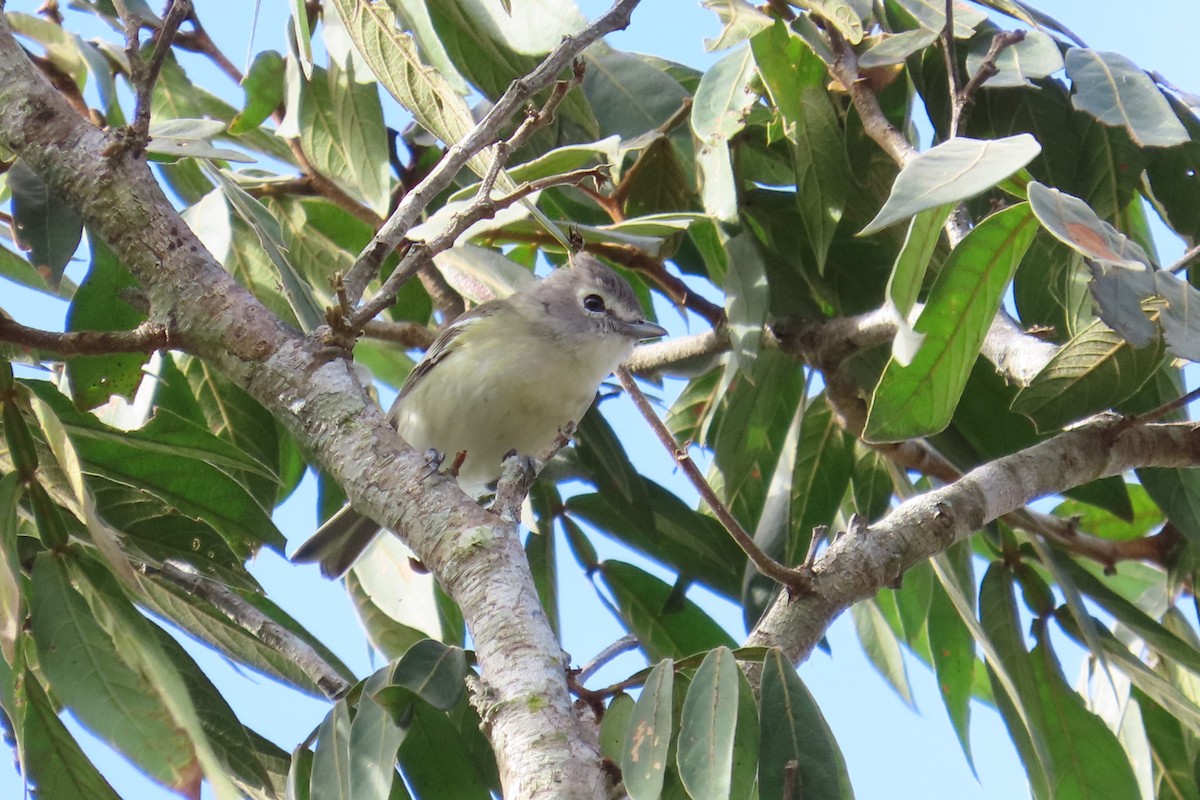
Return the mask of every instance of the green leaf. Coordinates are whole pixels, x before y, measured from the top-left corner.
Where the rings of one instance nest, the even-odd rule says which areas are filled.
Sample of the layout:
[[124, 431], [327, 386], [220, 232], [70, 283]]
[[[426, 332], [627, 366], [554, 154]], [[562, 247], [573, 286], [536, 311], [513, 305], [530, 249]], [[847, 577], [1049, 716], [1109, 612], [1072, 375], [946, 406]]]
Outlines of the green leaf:
[[1172, 797], [1178, 800], [1200, 800], [1200, 784], [1196, 780], [1194, 758], [1189, 751], [1189, 736], [1174, 716], [1144, 693], [1135, 689], [1132, 696], [1139, 706], [1142, 724], [1156, 764], [1161, 796]]
[[746, 116], [758, 97], [752, 86], [755, 64], [749, 47], [742, 47], [725, 56], [705, 72], [696, 91], [691, 110], [691, 125], [696, 136], [705, 144], [713, 144], [720, 140], [727, 141], [743, 129]]
[[669, 606], [673, 593], [671, 586], [634, 566], [609, 559], [601, 564], [599, 575], [616, 602], [622, 621], [628, 629], [637, 636], [640, 646], [651, 659], [679, 658], [720, 646], [735, 647], [732, 638], [693, 601], [685, 597]]
[[9, 168], [6, 174], [7, 184], [12, 193], [13, 235], [19, 246], [28, 252], [28, 258], [39, 274], [51, 288], [58, 288], [65, 269], [78, 247], [83, 231], [82, 219], [75, 209], [55, 195], [38, 174], [18, 158]]
[[351, 754], [350, 747], [351, 721], [347, 700], [343, 699], [336, 702], [319, 726], [317, 733], [317, 745], [313, 758], [310, 791], [312, 800], [351, 800]]
[[[992, 564], [979, 587], [979, 618], [986, 639], [977, 637], [989, 661], [989, 672], [996, 700], [1020, 754], [1031, 782], [1036, 787], [1044, 787], [1053, 768], [1050, 746], [1047, 740], [1051, 734], [1047, 728], [1033, 660], [1025, 646], [1025, 638], [1016, 608], [1012, 573], [1002, 565]], [[1047, 791], [1035, 789], [1034, 797], [1048, 796]]]
[[731, 650], [719, 646], [706, 657], [694, 676], [684, 701], [680, 725], [677, 761], [680, 777], [690, 796], [695, 800], [723, 800], [730, 795], [734, 738], [736, 728], [739, 690], [738, 669]]
[[1200, 675], [1200, 650], [1172, 632], [1133, 603], [1118, 594], [1090, 572], [1069, 559], [1063, 559], [1059, 566], [1068, 574], [1079, 590], [1085, 594], [1108, 613], [1142, 639], [1147, 646], [1171, 662]]
[[758, 353], [768, 308], [769, 288], [762, 258], [753, 237], [746, 232], [729, 239], [725, 244], [730, 266], [724, 284], [726, 313], [733, 354], [740, 370], [749, 371]]
[[1055, 796], [1120, 800], [1139, 796], [1138, 784], [1125, 751], [1105, 722], [1085, 708], [1083, 700], [1063, 679], [1058, 662], [1047, 642], [1041, 641], [1030, 654], [1034, 677], [1041, 696], [1041, 705], [1045, 712], [1046, 738], [1052, 759]]
[[388, 683], [404, 687], [425, 702], [440, 710], [447, 711], [457, 706], [465, 691], [465, 680], [468, 670], [465, 654], [461, 648], [448, 646], [432, 639], [426, 639], [415, 643], [393, 667]]
[[875, 600], [864, 600], [851, 607], [851, 613], [859, 640], [869, 661], [909, 707], [915, 708], [899, 642]]
[[[381, 83], [421, 126], [448, 145], [456, 144], [474, 125], [470, 109], [465, 101], [446, 78], [422, 62], [412, 36], [402, 31], [387, 3], [350, 0], [333, 0], [357, 48]], [[475, 174], [484, 175], [488, 167], [488, 159], [477, 155], [469, 163]]]
[[18, 508], [22, 492], [22, 478], [18, 472], [10, 472], [0, 478], [0, 659], [10, 664], [17, 664], [17, 639], [26, 618], [21, 581], [21, 570], [17, 548], [18, 529], [19, 525]]
[[1054, 515], [1064, 519], [1074, 520], [1079, 530], [1112, 541], [1127, 541], [1148, 536], [1164, 522], [1164, 515], [1140, 483], [1126, 483], [1126, 490], [1131, 503], [1132, 513], [1128, 519], [1122, 518], [1108, 510], [1078, 500], [1068, 499], [1056, 506], [1053, 511]]
[[1200, 204], [1195, 203], [1195, 176], [1200, 174], [1200, 141], [1193, 140], [1180, 146], [1147, 150], [1147, 174], [1155, 203], [1160, 208], [1167, 222], [1176, 233], [1193, 241], [1200, 240]]
[[[407, 713], [398, 714], [394, 707], [385, 707], [376, 701], [375, 695], [390, 683], [391, 666], [378, 671], [364, 682], [349, 735], [349, 796], [357, 800], [388, 800], [393, 786], [398, 780], [396, 769], [397, 752], [408, 732], [407, 726], [396, 723], [397, 716], [407, 718]], [[408, 697], [409, 705], [414, 701], [411, 693]]]
[[0, 246], [0, 277], [39, 292], [69, 300], [76, 289], [75, 284], [63, 275], [57, 287], [52, 287], [44, 275], [25, 259], [6, 247]]
[[732, 800], [758, 800], [757, 782], [758, 760], [760, 745], [760, 724], [755, 694], [745, 674], [739, 669], [737, 674], [738, 682], [738, 702], [737, 721], [734, 736], [733, 763], [731, 777], [731, 790], [729, 796]]
[[1040, 432], [1056, 430], [1071, 422], [1112, 407], [1133, 394], [1150, 378], [1162, 362], [1165, 354], [1162, 339], [1156, 339], [1149, 347], [1135, 348], [1101, 321], [1096, 320], [1060, 348], [1051, 359], [1013, 401], [1013, 410], [1031, 417]]
[[1200, 309], [1200, 291], [1186, 281], [1166, 271], [1160, 270], [1153, 273], [1156, 294], [1166, 302], [1159, 317], [1166, 343], [1173, 355], [1193, 361], [1200, 361], [1200, 313], [1192, 313], [1193, 308]]
[[823, 86], [825, 70], [819, 59], [799, 37], [786, 33], [787, 29], [780, 24], [755, 36], [751, 41], [756, 63], [771, 99], [780, 115], [784, 135], [790, 145], [800, 216], [820, 273], [824, 272], [826, 259], [846, 203], [846, 183], [844, 179], [849, 170], [845, 154], [844, 135], [829, 96]]
[[44, 554], [37, 559], [32, 576], [31, 603], [32, 630], [38, 649], [39, 663], [56, 695], [90, 731], [131, 759], [161, 783], [180, 788], [199, 778], [200, 764], [186, 732], [168, 714], [158, 693], [147, 686], [107, 632], [97, 625], [88, 603], [71, 585], [65, 558]]
[[[495, 5], [461, 0], [445, 0], [425, 5], [440, 43], [458, 70], [490, 100], [497, 100], [512, 82], [532, 72], [545, 54], [557, 46], [563, 36], [572, 35], [585, 24], [579, 10], [571, 0], [538, 0], [520, 5], [512, 15], [500, 13]], [[597, 135], [596, 122], [585, 98], [580, 93], [570, 92], [563, 100], [558, 112], [589, 136]], [[545, 145], [553, 139], [548, 135], [536, 136]], [[535, 97], [534, 104], [539, 106], [541, 97]]]
[[[70, 332], [131, 330], [146, 320], [146, 315], [127, 304], [127, 296], [137, 290], [138, 284], [103, 241], [96, 237], [88, 236], [92, 259], [87, 276], [73, 298], [67, 315], [66, 330]], [[105, 355], [75, 357], [67, 360], [67, 373], [72, 396], [78, 408], [89, 409], [106, 403], [112, 394], [132, 399], [142, 377], [142, 368], [150, 356], [136, 353], [118, 353]]]
[[687, 172], [679, 157], [679, 152], [668, 136], [653, 136], [649, 145], [643, 149], [634, 165], [628, 170], [620, 184], [625, 196], [624, 214], [628, 217], [644, 216], [670, 212], [680, 209], [695, 209], [698, 204], [693, 178]]
[[20, 748], [21, 764], [27, 784], [35, 787], [36, 796], [40, 798], [77, 798], [81, 800], [119, 800], [119, 796], [96, 769], [57, 715], [55, 708], [34, 675], [26, 668], [17, 686], [19, 706], [22, 710], [22, 719], [11, 719]]
[[951, 420], [985, 336], [996, 314], [1006, 289], [1037, 229], [1028, 205], [1022, 204], [997, 212], [980, 223], [958, 244], [947, 260], [913, 329], [926, 339], [908, 368], [890, 360], [873, 394], [864, 436], [872, 442], [898, 441], [941, 431]]
[[831, 524], [850, 482], [854, 459], [852, 440], [838, 424], [822, 393], [808, 399], [801, 424], [796, 466], [792, 477], [789, 537], [784, 553], [786, 563], [795, 564], [800, 562], [808, 548], [814, 527]]
[[[635, 704], [634, 697], [624, 692], [618, 692], [605, 708], [600, 731], [600, 744], [602, 757], [621, 766], [626, 737], [631, 727]], [[633, 796], [629, 789], [629, 772], [622, 766], [623, 778], [627, 791]]]
[[[1048, 331], [1055, 342], [1064, 342], [1088, 325], [1094, 318], [1093, 303], [1089, 288], [1094, 292], [1096, 288], [1080, 255], [1044, 231], [1038, 231], [1013, 281], [1014, 301], [1022, 324], [1028, 327], [1040, 326]], [[1156, 332], [1151, 324], [1146, 336], [1153, 337]], [[1139, 303], [1137, 310], [1141, 318], [1146, 320]], [[1149, 341], [1138, 341], [1143, 345]]]
[[395, 0], [389, 4], [400, 20], [402, 29], [411, 32], [426, 63], [430, 64], [439, 75], [445, 79], [458, 94], [467, 95], [470, 89], [450, 58], [443, 43], [434, 28], [429, 9], [423, 0]]
[[778, 648], [772, 648], [764, 659], [759, 705], [761, 753], [759, 763], [759, 796], [765, 798], [786, 798], [784, 789], [788, 784], [786, 773], [789, 764], [795, 763], [796, 776], [791, 785], [800, 789], [805, 800], [851, 800], [853, 793], [843, 756], [825, 718], [790, 662]]
[[745, 557], [718, 521], [687, 506], [672, 493], [643, 478], [648, 504], [640, 506], [625, 505], [612, 495], [606, 493], [579, 495], [566, 500], [567, 511], [610, 533], [635, 549], [688, 575], [702, 580], [715, 590], [730, 597], [738, 596]]
[[[150, 611], [180, 628], [237, 663], [243, 664], [313, 697], [326, 698], [326, 692], [292, 660], [231, 620], [224, 612], [160, 578], [147, 578], [140, 581], [141, 594], [137, 601]], [[255, 592], [236, 592], [238, 597], [272, 621], [312, 647], [348, 684], [355, 681], [354, 673], [320, 642], [265, 596]]]
[[953, 207], [948, 204], [920, 212], [912, 218], [904, 242], [893, 266], [886, 291], [886, 296], [896, 311], [900, 321], [892, 348], [892, 356], [900, 366], [908, 366], [923, 342], [923, 337], [916, 334], [908, 323], [911, 312], [919, 298], [928, 266], [941, 236], [941, 230]]
[[678, 111], [688, 94], [676, 79], [641, 55], [602, 48], [590, 48], [585, 54], [586, 71], [582, 88], [594, 111], [600, 127], [600, 136], [620, 135], [622, 139], [632, 139], [658, 127]]
[[672, 707], [674, 667], [670, 659], [662, 659], [650, 673], [632, 710], [620, 754], [620, 766], [625, 788], [632, 800], [654, 800], [660, 796], [667, 767], [667, 757], [673, 733]]
[[178, 118], [154, 123], [150, 129], [150, 140], [145, 149], [157, 161], [173, 161], [187, 157], [240, 162], [253, 162], [255, 159], [239, 151], [216, 147], [208, 139], [225, 131], [225, 124], [218, 120]]
[[265, 50], [256, 54], [250, 68], [241, 81], [245, 96], [243, 108], [234, 118], [227, 129], [232, 134], [241, 134], [256, 129], [271, 115], [284, 99], [284, 59], [277, 51]]
[[190, 699], [195, 708], [202, 728], [218, 759], [241, 790], [254, 798], [271, 798], [284, 782], [289, 758], [285, 751], [241, 724], [234, 711], [200, 668], [179, 643], [159, 627], [150, 627], [155, 639], [184, 682]]
[[290, 308], [305, 331], [312, 331], [324, 323], [324, 315], [316, 302], [308, 285], [298, 273], [287, 257], [282, 231], [277, 220], [261, 203], [240, 187], [228, 173], [210, 166], [205, 169], [218, 183], [235, 212], [252, 228], [275, 267]]
[[959, 137], [943, 143], [913, 158], [901, 170], [883, 207], [876, 216], [859, 234], [863, 236], [880, 231], [890, 225], [928, 209], [970, 198], [994, 186], [1027, 165], [1040, 153], [1041, 147], [1032, 135], [1020, 134], [1015, 136], [989, 140], [979, 140]]
[[[440, 631], [436, 605], [431, 591], [427, 593], [423, 580], [420, 591], [411, 591], [415, 588], [409, 585], [414, 576], [406, 554], [402, 565], [394, 560], [390, 550], [386, 551], [388, 558], [380, 558], [380, 550], [374, 544], [346, 576], [346, 587], [355, 610], [372, 645], [391, 660], [398, 659], [414, 644]], [[368, 588], [364, 572], [357, 568], [365, 562], [369, 564], [370, 573], [384, 573], [388, 564], [405, 568], [398, 581], [386, 588], [398, 587], [399, 591], [391, 592], [384, 596], [373, 592], [377, 587]], [[427, 632], [405, 622], [410, 617], [392, 615], [397, 611], [393, 601], [398, 605], [415, 598], [420, 598], [420, 616], [433, 622], [437, 630]], [[397, 550], [408, 550], [396, 539]]]
[[1188, 133], [1150, 76], [1129, 59], [1119, 54], [1071, 47], [1067, 52], [1065, 61], [1067, 72], [1075, 89], [1072, 100], [1075, 107], [1092, 115], [1105, 125], [1124, 126], [1135, 142], [1141, 146], [1162, 147], [1181, 144], [1189, 140]]
[[886, 34], [858, 57], [858, 64], [861, 69], [870, 69], [904, 63], [909, 56], [927, 47], [938, 39], [938, 32], [922, 28]]
[[[916, 19], [921, 26], [932, 31], [940, 32], [946, 27], [945, 18], [945, 4], [939, 0], [897, 0], [898, 4]], [[956, 3], [953, 17], [955, 38], [970, 38], [974, 33], [976, 28], [987, 19], [986, 15], [977, 9], [964, 3]]]
[[246, 454], [194, 424], [163, 411], [138, 431], [121, 432], [103, 425], [95, 417], [75, 411], [68, 400], [47, 383], [35, 381], [26, 385], [50, 406], [63, 423], [82, 460], [84, 472], [145, 491], [184, 514], [214, 527], [241, 558], [265, 543], [282, 551], [284, 540], [265, 509], [237, 481], [227, 475], [223, 468], [262, 469]]
[[426, 800], [486, 800], [490, 797], [488, 783], [482, 771], [481, 759], [471, 752], [463, 736], [446, 714], [421, 703], [413, 705], [413, 719], [410, 731], [400, 748], [400, 760], [403, 772], [416, 797]]
[[342, 183], [382, 218], [388, 213], [391, 192], [387, 136], [377, 91], [373, 83], [358, 83], [350, 65], [344, 70], [331, 61], [328, 70], [314, 66], [312, 77], [301, 97], [300, 123], [302, 148], [316, 169], [322, 174]]
[[[976, 661], [974, 643], [971, 631], [962, 620], [956, 607], [940, 582], [933, 586], [927, 627], [931, 657], [940, 695], [965, 756], [970, 764], [972, 760], [969, 732], [970, 706]], [[962, 562], [970, 569], [969, 555]]]

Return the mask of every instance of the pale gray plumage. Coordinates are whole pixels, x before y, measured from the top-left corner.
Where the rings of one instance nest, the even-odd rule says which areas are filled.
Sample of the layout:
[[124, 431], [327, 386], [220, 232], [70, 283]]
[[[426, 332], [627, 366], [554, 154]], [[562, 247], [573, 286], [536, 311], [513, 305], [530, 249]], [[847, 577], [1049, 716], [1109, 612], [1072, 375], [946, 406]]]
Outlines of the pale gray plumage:
[[[513, 450], [528, 456], [543, 456], [566, 425], [578, 422], [592, 402], [600, 383], [631, 353], [637, 341], [665, 335], [665, 329], [645, 320], [639, 301], [627, 282], [591, 255], [581, 252], [571, 257], [572, 268], [558, 270], [505, 299], [487, 302], [460, 317], [440, 335], [411, 373], [388, 415], [402, 437], [417, 451], [436, 450], [451, 461], [460, 452], [467, 453], [457, 475], [461, 487], [469, 495], [480, 497], [499, 477], [503, 456]], [[348, 570], [374, 538], [380, 526], [347, 506], [335, 515], [291, 556], [294, 562], [320, 562], [324, 574], [333, 578]]]

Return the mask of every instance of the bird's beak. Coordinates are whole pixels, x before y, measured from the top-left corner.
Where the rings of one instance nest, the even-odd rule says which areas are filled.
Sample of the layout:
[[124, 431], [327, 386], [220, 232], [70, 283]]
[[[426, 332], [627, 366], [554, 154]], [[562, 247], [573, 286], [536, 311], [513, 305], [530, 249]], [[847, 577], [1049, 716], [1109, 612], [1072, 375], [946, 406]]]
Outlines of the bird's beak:
[[636, 322], [622, 322], [621, 332], [627, 336], [639, 340], [644, 340], [662, 337], [667, 335], [666, 329], [654, 323], [645, 320], [641, 320]]

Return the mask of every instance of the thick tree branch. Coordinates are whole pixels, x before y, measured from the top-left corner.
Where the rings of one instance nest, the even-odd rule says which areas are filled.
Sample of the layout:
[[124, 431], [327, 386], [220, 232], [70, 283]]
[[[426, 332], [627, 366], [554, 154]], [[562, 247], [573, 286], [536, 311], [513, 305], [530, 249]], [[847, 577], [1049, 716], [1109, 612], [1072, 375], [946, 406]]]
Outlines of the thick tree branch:
[[0, 16], [0, 142], [21, 156], [61, 198], [75, 206], [91, 230], [104, 239], [139, 283], [150, 304], [151, 322], [170, 323], [176, 346], [204, 359], [262, 403], [348, 492], [359, 509], [397, 531], [462, 609], [475, 646], [485, 685], [485, 727], [497, 755], [506, 798], [601, 797], [607, 792], [593, 729], [580, 722], [570, 701], [561, 651], [542, 610], [515, 526], [485, 511], [466, 497], [451, 477], [428, 474], [426, 460], [403, 443], [378, 405], [369, 399], [346, 359], [329, 357], [328, 349], [282, 324], [219, 266], [181, 219], [145, 164], [114, 144], [112, 137], [83, 121], [34, 68]]
[[816, 560], [811, 592], [789, 602], [782, 597], [769, 609], [749, 637], [747, 645], [780, 646], [795, 662], [806, 659], [834, 619], [846, 608], [892, 584], [910, 567], [941, 551], [1003, 515], [1024, 508], [1031, 500], [1140, 467], [1191, 467], [1200, 465], [1200, 425], [1186, 424], [1125, 425], [1122, 418], [1106, 415], [1027, 449], [980, 466], [949, 485], [909, 500], [862, 533], [842, 535]]

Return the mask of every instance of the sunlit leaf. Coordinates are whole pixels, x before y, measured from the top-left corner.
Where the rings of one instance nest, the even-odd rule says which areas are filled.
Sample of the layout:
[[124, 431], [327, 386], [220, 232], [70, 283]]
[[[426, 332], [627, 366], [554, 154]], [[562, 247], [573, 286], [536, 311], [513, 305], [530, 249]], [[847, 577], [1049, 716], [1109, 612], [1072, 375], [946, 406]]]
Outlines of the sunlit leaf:
[[901, 171], [884, 206], [870, 223], [859, 234], [868, 235], [925, 210], [971, 197], [990, 188], [1028, 164], [1042, 150], [1037, 140], [1026, 133], [993, 140], [978, 140], [959, 137], [939, 145], [913, 158]]
[[908, 368], [889, 362], [873, 395], [864, 436], [873, 441], [897, 441], [940, 431], [948, 424], [964, 388], [984, 338], [1000, 305], [1001, 299], [1037, 229], [1028, 205], [1023, 204], [995, 213], [977, 225], [951, 253], [931, 291], [913, 330], [926, 338]]
[[665, 658], [657, 664], [648, 677], [629, 718], [628, 727], [620, 753], [620, 764], [626, 790], [633, 800], [652, 800], [660, 796], [667, 765], [667, 756], [673, 733], [672, 728], [673, 664]]
[[1076, 107], [1091, 114], [1106, 125], [1124, 126], [1139, 145], [1163, 147], [1181, 144], [1189, 139], [1187, 132], [1152, 79], [1128, 58], [1120, 54], [1071, 47], [1066, 54], [1066, 68], [1075, 90], [1071, 100]]
[[764, 660], [760, 696], [760, 738], [759, 797], [785, 797], [783, 790], [788, 783], [785, 773], [791, 762], [795, 764], [796, 777], [791, 786], [803, 787], [804, 797], [813, 800], [850, 800], [853, 795], [844, 759], [831, 730], [816, 703], [791, 664], [779, 649], [771, 649]]
[[696, 800], [722, 800], [730, 795], [734, 741], [739, 694], [738, 667], [729, 649], [720, 646], [707, 656], [694, 676], [684, 701], [680, 724], [677, 763], [680, 776], [690, 796]]

